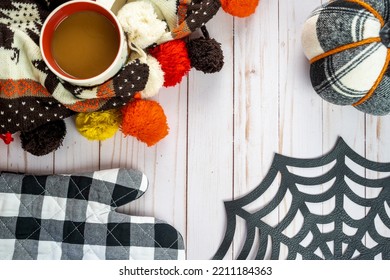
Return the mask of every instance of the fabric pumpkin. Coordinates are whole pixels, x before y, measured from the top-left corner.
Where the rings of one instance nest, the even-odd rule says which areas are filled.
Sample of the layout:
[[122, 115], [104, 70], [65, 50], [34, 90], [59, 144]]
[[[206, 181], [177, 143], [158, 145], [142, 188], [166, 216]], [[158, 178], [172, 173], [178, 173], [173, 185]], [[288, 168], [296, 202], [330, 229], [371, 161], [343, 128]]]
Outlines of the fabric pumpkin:
[[358, 0], [336, 0], [317, 8], [306, 21], [303, 28], [302, 43], [305, 53], [311, 64], [310, 75], [312, 84], [315, 90], [323, 99], [338, 105], [352, 105], [359, 110], [369, 114], [378, 115], [385, 115], [390, 113], [390, 73], [389, 69], [390, 53], [390, 29], [389, 16], [390, 0], [368, 0], [364, 1]]

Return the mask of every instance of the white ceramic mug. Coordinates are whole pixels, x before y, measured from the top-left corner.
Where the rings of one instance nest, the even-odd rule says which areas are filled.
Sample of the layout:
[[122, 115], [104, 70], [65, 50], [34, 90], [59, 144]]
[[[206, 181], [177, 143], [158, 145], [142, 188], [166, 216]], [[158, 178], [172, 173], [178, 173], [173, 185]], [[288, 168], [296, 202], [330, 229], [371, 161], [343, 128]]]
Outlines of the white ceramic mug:
[[[63, 4], [58, 7], [48, 16], [43, 25], [40, 38], [40, 47], [43, 59], [51, 71], [60, 78], [74, 85], [89, 87], [101, 84], [113, 77], [123, 66], [126, 62], [128, 55], [128, 48], [126, 38], [122, 28], [114, 13], [102, 5], [92, 1], [71, 1]], [[119, 43], [117, 54], [111, 65], [103, 72], [91, 78], [83, 79], [79, 79], [71, 76], [60, 68], [53, 57], [51, 45], [54, 33], [59, 24], [66, 18], [75, 13], [83, 11], [94, 11], [104, 16], [113, 24], [119, 35]]]

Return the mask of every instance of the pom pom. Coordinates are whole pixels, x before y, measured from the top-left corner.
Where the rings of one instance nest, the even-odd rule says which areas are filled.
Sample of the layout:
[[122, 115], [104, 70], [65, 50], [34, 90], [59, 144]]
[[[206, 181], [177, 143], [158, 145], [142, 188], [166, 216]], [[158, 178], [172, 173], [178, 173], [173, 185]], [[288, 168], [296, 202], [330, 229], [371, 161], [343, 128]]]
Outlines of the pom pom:
[[157, 59], [161, 66], [164, 73], [165, 80], [164, 85], [166, 87], [174, 86], [181, 82], [182, 78], [187, 75], [191, 68], [191, 63], [188, 55], [188, 51], [184, 40], [174, 40], [169, 42], [159, 45], [149, 50], [149, 53]]
[[5, 133], [7, 134], [0, 134], [0, 139], [2, 139], [6, 145], [7, 145], [11, 144], [14, 140], [14, 138], [13, 138], [11, 133], [9, 132]]
[[66, 134], [66, 126], [63, 120], [57, 120], [38, 127], [30, 131], [26, 132], [21, 132], [20, 136], [22, 147], [24, 150], [36, 156], [42, 156], [54, 151], [58, 149], [62, 144], [64, 138]]
[[102, 141], [107, 139], [113, 137], [118, 130], [121, 122], [121, 114], [119, 110], [113, 109], [112, 110], [93, 112], [83, 113], [79, 113], [76, 117], [75, 121], [76, 127], [80, 134], [89, 140], [97, 140]]
[[147, 83], [144, 90], [143, 90], [141, 94], [143, 98], [149, 98], [155, 96], [163, 86], [164, 84], [164, 73], [159, 62], [153, 57], [149, 55], [148, 54], [146, 64], [148, 65], [149, 69], [149, 75]]
[[197, 70], [201, 71], [205, 73], [212, 73], [219, 72], [222, 68], [224, 64], [224, 57], [222, 49], [220, 44], [214, 39], [200, 38], [193, 40], [188, 43], [188, 51], [191, 62], [192, 67], [193, 67]]
[[130, 135], [145, 143], [149, 146], [152, 146], [168, 135], [168, 130], [167, 119], [161, 106], [156, 101], [137, 99], [122, 108], [122, 115], [123, 119], [121, 127], [122, 133], [127, 136]]
[[241, 17], [247, 17], [254, 13], [259, 3], [259, 0], [220, 0], [222, 7], [224, 11], [234, 16]]
[[157, 18], [157, 15], [151, 3], [146, 2], [142, 1], [132, 2], [125, 5], [119, 10], [117, 16], [120, 23], [124, 31], [127, 35], [129, 45], [133, 44], [137, 46], [142, 49], [144, 49], [149, 46], [158, 41], [159, 38], [163, 36], [164, 33], [166, 33], [167, 25], [165, 22]]

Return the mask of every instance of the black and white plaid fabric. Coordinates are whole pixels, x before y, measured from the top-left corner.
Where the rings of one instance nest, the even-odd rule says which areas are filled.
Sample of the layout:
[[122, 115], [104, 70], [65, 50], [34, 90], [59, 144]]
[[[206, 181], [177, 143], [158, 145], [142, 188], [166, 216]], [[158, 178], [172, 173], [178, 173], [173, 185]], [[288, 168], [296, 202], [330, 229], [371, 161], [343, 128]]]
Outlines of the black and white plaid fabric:
[[[363, 98], [372, 88], [385, 65], [388, 48], [383, 42], [379, 41], [351, 48], [326, 57], [312, 63], [310, 72], [313, 86], [317, 93], [327, 101], [340, 105], [351, 105]], [[302, 42], [305, 54], [309, 60], [346, 45], [360, 42], [367, 39], [380, 37], [382, 27], [380, 22], [371, 11], [356, 1], [336, 0], [323, 5], [314, 11], [304, 24]], [[384, 115], [390, 113], [390, 74], [388, 70], [372, 97], [356, 108], [367, 113], [378, 115]], [[383, 18], [386, 23], [389, 21], [390, 5], [390, 0], [367, 0], [359, 2], [368, 5]]]
[[169, 225], [152, 217], [138, 217], [117, 213], [115, 209], [142, 196], [146, 190], [148, 183], [146, 176], [139, 171], [122, 169], [109, 170], [73, 175], [60, 175], [40, 176], [5, 173], [0, 173], [0, 259], [140, 259], [144, 260], [165, 259], [183, 259], [185, 256], [183, 240], [179, 232]]

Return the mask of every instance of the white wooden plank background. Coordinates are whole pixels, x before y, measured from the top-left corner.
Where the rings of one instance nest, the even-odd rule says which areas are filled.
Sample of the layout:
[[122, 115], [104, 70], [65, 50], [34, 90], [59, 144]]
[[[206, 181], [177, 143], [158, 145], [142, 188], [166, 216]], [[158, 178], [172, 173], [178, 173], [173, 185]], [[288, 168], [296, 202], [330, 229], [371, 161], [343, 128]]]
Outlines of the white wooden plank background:
[[[350, 107], [338, 107], [325, 102], [316, 95], [311, 87], [308, 74], [309, 65], [302, 52], [300, 40], [302, 24], [311, 11], [321, 4], [321, 0], [262, 0], [256, 14], [246, 19], [234, 19], [221, 11], [208, 25], [210, 34], [222, 43], [225, 56], [225, 67], [219, 74], [207, 75], [193, 71], [178, 87], [162, 90], [156, 98], [163, 106], [169, 121], [170, 135], [154, 147], [150, 148], [132, 138], [125, 138], [119, 133], [114, 138], [101, 143], [87, 141], [76, 132], [72, 120], [67, 120], [68, 132], [63, 148], [52, 154], [38, 158], [22, 152], [18, 138], [10, 147], [0, 144], [0, 169], [28, 173], [67, 173], [119, 167], [135, 168], [143, 171], [150, 180], [149, 192], [138, 201], [124, 207], [120, 211], [137, 215], [151, 215], [170, 222], [181, 232], [185, 240], [188, 259], [210, 259], [219, 246], [225, 231], [226, 222], [223, 202], [246, 194], [262, 181], [270, 166], [275, 152], [289, 156], [303, 158], [317, 157], [329, 151], [340, 135], [357, 152], [371, 160], [386, 162], [390, 161], [390, 117], [377, 117], [367, 116]], [[241, 226], [227, 258], [236, 257], [241, 249], [245, 228]], [[270, 223], [279, 221], [288, 208], [288, 198], [278, 211], [267, 217]], [[255, 210], [271, 199], [277, 184], [251, 207]], [[375, 178], [383, 175], [357, 168], [356, 172]], [[319, 212], [324, 213], [333, 206], [329, 203], [320, 206]], [[358, 210], [355, 215], [364, 215], [364, 210]], [[100, 0], [108, 5], [114, 0]]]

